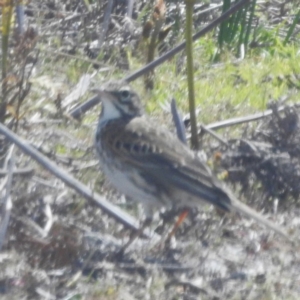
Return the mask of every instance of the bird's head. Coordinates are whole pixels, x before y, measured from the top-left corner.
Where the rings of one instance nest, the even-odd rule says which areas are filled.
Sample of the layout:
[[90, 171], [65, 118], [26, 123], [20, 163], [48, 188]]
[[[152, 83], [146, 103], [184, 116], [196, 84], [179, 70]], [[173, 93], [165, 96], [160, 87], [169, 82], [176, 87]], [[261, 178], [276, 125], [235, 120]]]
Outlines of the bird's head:
[[124, 118], [132, 118], [143, 115], [143, 108], [139, 96], [133, 90], [127, 82], [121, 81], [109, 81], [98, 89], [91, 90], [96, 93], [100, 97], [102, 104], [101, 120], [108, 121], [113, 119]]

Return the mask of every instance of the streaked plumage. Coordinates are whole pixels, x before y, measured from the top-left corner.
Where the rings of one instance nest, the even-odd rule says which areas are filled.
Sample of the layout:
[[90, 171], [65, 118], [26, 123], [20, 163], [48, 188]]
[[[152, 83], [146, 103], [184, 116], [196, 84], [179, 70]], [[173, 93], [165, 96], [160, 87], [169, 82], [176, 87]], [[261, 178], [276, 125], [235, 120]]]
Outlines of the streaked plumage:
[[208, 167], [199, 159], [195, 153], [182, 143], [175, 136], [162, 126], [156, 123], [145, 115], [139, 97], [130, 87], [127, 83], [120, 81], [115, 81], [108, 83], [97, 91], [102, 101], [102, 109], [96, 135], [96, 147], [104, 173], [115, 187], [122, 193], [134, 200], [142, 202], [147, 206], [149, 212], [149, 207], [176, 206], [194, 207], [203, 205], [203, 202], [211, 204], [225, 211], [239, 211], [265, 225], [283, 236], [288, 238], [282, 229], [249, 207], [237, 200], [225, 185], [213, 175]]

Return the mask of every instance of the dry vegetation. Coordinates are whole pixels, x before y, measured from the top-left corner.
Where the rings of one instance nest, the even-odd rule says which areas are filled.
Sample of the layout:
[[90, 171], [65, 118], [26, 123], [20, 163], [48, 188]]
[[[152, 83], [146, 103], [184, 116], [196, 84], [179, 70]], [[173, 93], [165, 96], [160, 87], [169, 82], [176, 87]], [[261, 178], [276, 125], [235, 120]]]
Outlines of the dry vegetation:
[[[15, 169], [10, 194], [12, 205], [10, 220], [3, 247], [0, 253], [0, 299], [127, 299], [300, 299], [300, 260], [298, 243], [293, 247], [265, 228], [238, 215], [224, 215], [207, 206], [200, 211], [191, 211], [172, 242], [164, 247], [159, 246], [159, 237], [166, 234], [174, 222], [174, 214], [163, 213], [151, 224], [152, 238], [139, 238], [123, 257], [115, 254], [129, 238], [131, 231], [105, 213], [94, 203], [83, 198], [16, 147], [14, 151]], [[83, 1], [32, 1], [24, 8], [29, 28], [20, 42], [12, 35], [7, 93], [10, 98], [5, 123], [44, 155], [92, 189], [140, 220], [142, 216], [136, 205], [115, 192], [101, 174], [93, 147], [94, 132], [100, 107], [93, 108], [79, 121], [72, 119], [68, 113], [79, 103], [87, 99], [89, 87], [111, 78], [121, 78], [145, 64], [145, 42], [142, 38], [143, 26], [151, 11], [143, 1], [136, 1], [132, 19], [126, 17], [126, 1], [116, 1], [107, 29], [103, 25], [105, 5], [92, 3], [90, 12]], [[299, 109], [295, 102], [299, 97], [299, 43], [284, 45], [279, 40], [285, 36], [285, 25], [289, 22], [293, 11], [292, 3], [284, 1], [265, 1], [258, 8], [257, 38], [245, 60], [236, 59], [229, 49], [216, 56], [215, 34], [211, 33], [195, 43], [195, 67], [197, 104], [199, 108], [198, 120], [207, 123], [249, 114], [265, 109], [269, 100], [279, 100], [268, 104], [274, 115], [248, 123], [223, 128], [218, 131], [224, 142], [202, 132], [199, 138], [211, 168], [232, 187], [241, 199], [273, 221], [282, 225], [297, 242], [300, 231], [299, 183], [300, 179], [300, 150]], [[186, 92], [185, 59], [182, 53], [157, 69], [154, 75], [154, 90], [145, 92], [143, 80], [139, 79], [133, 84], [143, 97], [149, 113], [172, 128], [169, 106], [166, 102], [175, 97], [181, 110], [187, 113]], [[157, 49], [162, 53], [182, 40], [183, 6], [169, 3], [166, 23], [173, 26], [163, 45]], [[196, 30], [205, 25], [221, 13], [210, 4], [197, 5], [194, 21]], [[1, 137], [4, 166], [10, 144]], [[93, 46], [103, 31], [101, 50]], [[189, 120], [187, 116], [184, 120], [189, 133]], [[7, 179], [4, 167], [0, 176]]]

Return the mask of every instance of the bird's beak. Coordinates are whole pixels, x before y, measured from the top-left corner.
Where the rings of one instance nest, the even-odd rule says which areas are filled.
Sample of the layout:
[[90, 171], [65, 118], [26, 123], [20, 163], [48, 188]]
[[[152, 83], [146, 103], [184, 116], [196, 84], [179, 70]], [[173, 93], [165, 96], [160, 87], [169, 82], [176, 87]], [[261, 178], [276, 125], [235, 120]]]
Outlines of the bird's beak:
[[113, 100], [113, 96], [112, 94], [108, 92], [103, 89], [99, 88], [92, 88], [94, 89], [89, 90], [93, 93], [99, 96], [100, 100], [103, 101], [105, 99], [109, 100]]
[[100, 97], [104, 95], [105, 93], [106, 92], [102, 89], [98, 88], [92, 88], [90, 91], [91, 93], [99, 95]]

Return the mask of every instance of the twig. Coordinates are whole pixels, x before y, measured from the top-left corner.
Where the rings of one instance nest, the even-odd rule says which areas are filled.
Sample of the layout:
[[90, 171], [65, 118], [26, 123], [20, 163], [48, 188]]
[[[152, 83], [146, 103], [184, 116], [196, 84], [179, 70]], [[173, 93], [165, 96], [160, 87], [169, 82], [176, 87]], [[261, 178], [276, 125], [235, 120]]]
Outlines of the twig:
[[104, 14], [104, 18], [100, 34], [99, 33], [98, 48], [101, 49], [102, 47], [102, 45], [104, 41], [109, 25], [111, 17], [111, 15], [114, 3], [114, 0], [108, 0], [108, 1]]
[[[214, 129], [214, 130], [232, 126], [244, 123], [255, 121], [262, 119], [273, 114], [273, 110], [269, 109], [264, 112], [255, 114], [253, 115], [242, 117], [234, 118], [223, 121], [212, 123], [205, 126], [208, 129]], [[278, 109], [278, 111], [282, 111], [287, 106], [280, 106]], [[299, 105], [295, 105], [296, 107]]]
[[134, 4], [135, 1], [133, 0], [128, 0], [127, 3], [127, 17], [132, 18], [132, 16]]
[[212, 136], [217, 140], [223, 144], [227, 146], [228, 146], [228, 145], [227, 141], [222, 138], [222, 137], [217, 134], [212, 130], [202, 124], [200, 125], [201, 129], [202, 129], [206, 132], [210, 134]]
[[[12, 172], [14, 176], [17, 175], [22, 176], [26, 176], [24, 175], [28, 176], [32, 175], [34, 172], [33, 168], [28, 167], [26, 168], [14, 169]], [[0, 169], [0, 177], [2, 177], [7, 176], [8, 172], [8, 171], [4, 169]]]
[[8, 152], [8, 154], [5, 161], [4, 166], [7, 170], [7, 176], [5, 180], [5, 188], [1, 190], [3, 190], [3, 198], [1, 199], [3, 211], [3, 215], [2, 222], [0, 228], [0, 252], [1, 250], [3, 245], [7, 230], [10, 218], [12, 205], [11, 198], [11, 190], [13, 173], [14, 163], [15, 165], [14, 158], [14, 146], [13, 144]]

